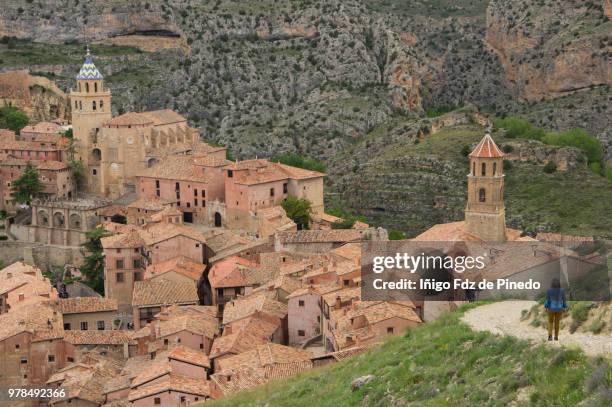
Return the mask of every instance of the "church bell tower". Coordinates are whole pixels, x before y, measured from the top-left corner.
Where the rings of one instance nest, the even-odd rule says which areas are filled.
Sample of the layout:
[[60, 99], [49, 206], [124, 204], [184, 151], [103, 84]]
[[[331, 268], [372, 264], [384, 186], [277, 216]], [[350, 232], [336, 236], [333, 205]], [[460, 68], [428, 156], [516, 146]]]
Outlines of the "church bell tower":
[[94, 64], [88, 48], [84, 63], [76, 77], [76, 89], [70, 90], [70, 99], [72, 115], [73, 134], [76, 140], [76, 158], [82, 160], [85, 168], [87, 191], [99, 191], [101, 153], [102, 149], [98, 145], [98, 132], [103, 123], [111, 119], [111, 92], [104, 85], [103, 76]]
[[470, 171], [468, 175], [468, 197], [465, 212], [465, 219], [466, 231], [475, 235], [486, 241], [502, 242], [506, 240], [505, 213], [503, 194], [504, 185], [503, 162], [504, 155], [492, 139], [488, 132], [469, 155], [470, 163]]

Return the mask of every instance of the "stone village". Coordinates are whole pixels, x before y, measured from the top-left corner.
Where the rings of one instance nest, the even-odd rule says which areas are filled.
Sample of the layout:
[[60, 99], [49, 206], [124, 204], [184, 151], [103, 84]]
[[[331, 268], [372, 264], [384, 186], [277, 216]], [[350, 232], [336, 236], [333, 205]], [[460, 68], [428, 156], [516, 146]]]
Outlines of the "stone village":
[[[11, 215], [4, 224], [8, 240], [0, 242], [14, 262], [0, 271], [0, 383], [4, 386], [37, 385], [67, 389], [67, 393], [43, 405], [58, 406], [183, 406], [221, 397], [359, 354], [391, 335], [398, 335], [461, 303], [453, 299], [431, 303], [361, 301], [361, 241], [387, 240], [387, 231], [358, 222], [350, 229], [331, 228], [338, 218], [324, 213], [324, 174], [262, 159], [227, 161], [226, 149], [201, 142], [199, 133], [177, 112], [166, 110], [111, 115], [112, 94], [89, 52], [70, 93], [71, 124], [45, 122], [25, 127], [19, 134], [0, 129], [0, 207]], [[465, 221], [436, 225], [413, 239], [417, 241], [510, 241], [535, 240], [505, 226], [503, 154], [487, 133], [470, 154]], [[104, 297], [78, 281], [88, 232], [103, 227]], [[40, 197], [22, 209], [12, 197], [12, 183], [30, 161], [45, 184]], [[308, 200], [312, 209], [309, 228], [299, 228], [280, 205], [288, 196]], [[70, 158], [82, 161], [84, 179], [78, 184], [69, 166]], [[48, 267], [61, 268], [50, 280]], [[63, 135], [71, 127], [73, 141]], [[558, 237], [537, 236], [545, 241]]]

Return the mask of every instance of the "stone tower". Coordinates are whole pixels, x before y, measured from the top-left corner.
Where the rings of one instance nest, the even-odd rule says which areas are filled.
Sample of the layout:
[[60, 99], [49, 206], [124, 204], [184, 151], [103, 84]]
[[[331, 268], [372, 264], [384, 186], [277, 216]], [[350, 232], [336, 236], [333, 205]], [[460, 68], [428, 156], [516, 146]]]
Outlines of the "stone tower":
[[74, 137], [78, 140], [76, 144], [76, 152], [77, 158], [82, 160], [86, 170], [86, 185], [88, 191], [98, 191], [100, 187], [100, 174], [101, 150], [98, 145], [97, 134], [102, 124], [111, 119], [111, 93], [104, 85], [103, 76], [94, 64], [88, 48], [84, 64], [76, 77], [77, 87], [69, 92], [72, 111], [72, 123]]
[[465, 212], [465, 230], [487, 241], [501, 242], [506, 240], [505, 213], [503, 194], [504, 185], [503, 162], [503, 154], [488, 132], [469, 156], [470, 162], [470, 171], [468, 175], [468, 197]]

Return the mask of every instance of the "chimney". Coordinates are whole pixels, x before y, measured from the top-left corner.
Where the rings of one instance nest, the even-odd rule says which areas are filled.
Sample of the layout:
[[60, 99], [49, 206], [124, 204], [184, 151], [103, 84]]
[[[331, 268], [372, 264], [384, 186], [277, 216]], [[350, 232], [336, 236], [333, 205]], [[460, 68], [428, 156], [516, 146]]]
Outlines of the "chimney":
[[341, 297], [339, 296], [337, 296], [336, 299], [334, 306], [334, 309], [340, 309], [342, 305], [341, 301]]

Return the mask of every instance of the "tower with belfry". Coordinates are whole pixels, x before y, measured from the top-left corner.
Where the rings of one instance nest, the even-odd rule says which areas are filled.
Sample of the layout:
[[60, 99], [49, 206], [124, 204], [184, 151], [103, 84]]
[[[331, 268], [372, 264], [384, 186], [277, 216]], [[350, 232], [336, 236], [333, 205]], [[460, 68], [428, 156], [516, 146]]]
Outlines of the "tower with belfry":
[[505, 210], [503, 194], [504, 190], [503, 153], [496, 144], [488, 132], [469, 155], [470, 165], [470, 171], [468, 175], [468, 191], [467, 204], [465, 210], [465, 231], [475, 235], [486, 241], [506, 242]]
[[84, 63], [76, 77], [76, 89], [70, 89], [70, 99], [72, 114], [73, 135], [76, 140], [76, 159], [80, 159], [83, 163], [85, 168], [85, 178], [88, 191], [98, 191], [100, 187], [100, 171], [101, 149], [98, 145], [98, 133], [103, 123], [111, 119], [111, 91], [105, 87], [103, 76], [94, 64], [88, 47]]

